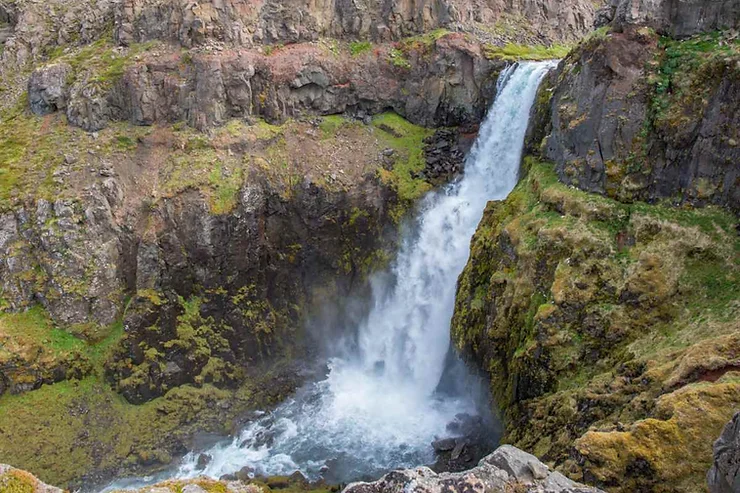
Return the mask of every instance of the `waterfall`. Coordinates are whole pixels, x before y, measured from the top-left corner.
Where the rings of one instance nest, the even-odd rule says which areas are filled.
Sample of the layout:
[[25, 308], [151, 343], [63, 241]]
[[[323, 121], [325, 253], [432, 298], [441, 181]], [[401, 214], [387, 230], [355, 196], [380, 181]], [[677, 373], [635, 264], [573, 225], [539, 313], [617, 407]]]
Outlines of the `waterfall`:
[[356, 350], [330, 359], [327, 379], [302, 387], [295, 396], [248, 425], [231, 441], [204, 451], [213, 458], [203, 471], [196, 468], [198, 453], [188, 454], [175, 475], [184, 478], [206, 475], [216, 478], [248, 466], [263, 475], [281, 475], [300, 470], [311, 479], [331, 470], [335, 480], [346, 481], [378, 475], [390, 469], [430, 463], [434, 460], [431, 441], [446, 434], [446, 427], [460, 413], [475, 413], [475, 404], [470, 396], [437, 392], [450, 346], [449, 327], [454, 307], [456, 280], [468, 260], [470, 242], [488, 201], [504, 199], [516, 184], [529, 114], [539, 83], [554, 62], [527, 62], [508, 67], [499, 77], [497, 97], [480, 128], [479, 136], [466, 161], [464, 177], [426, 197], [389, 273], [372, 280], [372, 306], [365, 322], [357, 330]]

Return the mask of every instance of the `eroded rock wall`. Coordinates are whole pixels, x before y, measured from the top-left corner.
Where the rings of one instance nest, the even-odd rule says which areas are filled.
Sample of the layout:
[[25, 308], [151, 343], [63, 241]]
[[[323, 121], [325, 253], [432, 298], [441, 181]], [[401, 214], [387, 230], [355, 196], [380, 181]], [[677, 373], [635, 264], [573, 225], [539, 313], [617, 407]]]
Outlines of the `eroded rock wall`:
[[310, 2], [300, 0], [247, 2], [243, 0], [229, 0], [225, 2], [201, 2], [196, 5], [182, 0], [163, 0], [157, 1], [125, 0], [117, 16], [116, 37], [121, 43], [140, 42], [155, 39], [171, 40], [188, 47], [211, 41], [217, 41], [240, 45], [291, 43], [315, 41], [322, 37], [346, 39], [368, 39], [380, 42], [391, 41], [441, 28], [500, 27], [510, 25], [539, 34], [542, 40], [553, 42], [571, 41], [579, 38], [592, 28], [595, 8], [592, 3], [578, 0], [565, 4], [553, 1], [531, 0], [514, 4], [497, 0], [452, 0], [412, 2], [404, 1], [382, 2], [376, 0], [348, 2], [342, 0]]
[[547, 92], [543, 88], [541, 104], [550, 108], [537, 110], [545, 116], [535, 120], [537, 128], [532, 131], [543, 139], [533, 147], [544, 157], [555, 162], [560, 180], [584, 190], [604, 194], [623, 201], [671, 199], [699, 205], [711, 203], [727, 206], [736, 211], [740, 210], [739, 180], [740, 176], [740, 110], [738, 61], [740, 54], [738, 43], [731, 31], [706, 33], [684, 40], [658, 36], [645, 27], [644, 23], [627, 25], [619, 33], [614, 26], [606, 27], [586, 40], [561, 63], [558, 74]]
[[473, 124], [481, 120], [494, 94], [497, 75], [506, 63], [484, 57], [480, 43], [471, 41], [461, 34], [451, 34], [397, 55], [397, 62], [391, 57], [392, 47], [385, 45], [356, 56], [345, 53], [338, 56], [319, 46], [299, 45], [283, 48], [269, 56], [248, 50], [184, 54], [167, 50], [155, 52], [126, 69], [119, 79], [103, 90], [94, 74], [73, 74], [68, 64], [58, 63], [42, 67], [34, 72], [28, 85], [32, 111], [40, 115], [57, 110], [65, 110], [70, 123], [90, 131], [100, 130], [113, 121], [124, 120], [136, 125], [181, 121], [201, 130], [221, 125], [231, 118], [263, 117], [271, 122], [280, 122], [290, 118], [312, 113], [321, 115], [342, 113], [373, 114], [392, 109], [414, 123], [426, 126]]

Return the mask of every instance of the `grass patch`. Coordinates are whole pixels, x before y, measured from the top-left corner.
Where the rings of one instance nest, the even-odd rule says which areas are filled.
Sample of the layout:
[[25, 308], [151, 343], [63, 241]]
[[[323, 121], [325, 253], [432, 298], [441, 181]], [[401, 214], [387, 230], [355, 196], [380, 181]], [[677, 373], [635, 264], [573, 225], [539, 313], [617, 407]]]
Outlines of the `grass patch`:
[[373, 45], [367, 41], [356, 41], [350, 43], [349, 48], [350, 52], [353, 57], [358, 56], [371, 50]]
[[531, 60], [538, 60], [559, 59], [565, 57], [568, 53], [571, 47], [564, 45], [554, 45], [550, 46], [536, 45], [522, 45], [513, 43], [509, 43], [503, 46], [487, 45], [483, 47], [484, 56], [489, 59], [500, 59], [508, 61]]
[[385, 113], [375, 117], [372, 124], [376, 129], [381, 141], [398, 152], [399, 156], [392, 170], [380, 170], [381, 178], [396, 189], [400, 198], [405, 201], [414, 201], [431, 189], [431, 185], [417, 176], [425, 167], [423, 140], [432, 134], [432, 130], [417, 126], [411, 123], [394, 113]]
[[392, 48], [388, 55], [388, 60], [390, 64], [396, 67], [408, 70], [411, 69], [411, 64], [406, 55], [402, 50], [396, 48]]
[[715, 32], [699, 35], [679, 41], [668, 37], [661, 37], [659, 41], [660, 53], [657, 61], [657, 69], [647, 78], [653, 89], [653, 95], [650, 102], [650, 123], [659, 129], [663, 128], [667, 130], [692, 122], [701, 114], [708, 103], [708, 95], [714, 91], [728, 70], [738, 72], [737, 63], [740, 58], [740, 41], [729, 33]]
[[82, 48], [70, 54], [56, 53], [51, 57], [52, 61], [69, 63], [73, 70], [73, 76], [76, 80], [83, 72], [89, 74], [89, 81], [97, 85], [102, 89], [109, 88], [122, 77], [127, 67], [133, 63], [135, 56], [158, 47], [158, 42], [134, 43], [124, 50], [117, 47], [111, 40], [104, 38]]
[[44, 308], [39, 305], [35, 305], [24, 312], [12, 313], [0, 313], [0, 337], [5, 336], [15, 339], [25, 346], [38, 346], [57, 354], [68, 353], [77, 350], [81, 350], [85, 347], [85, 343], [67, 332], [55, 327]]

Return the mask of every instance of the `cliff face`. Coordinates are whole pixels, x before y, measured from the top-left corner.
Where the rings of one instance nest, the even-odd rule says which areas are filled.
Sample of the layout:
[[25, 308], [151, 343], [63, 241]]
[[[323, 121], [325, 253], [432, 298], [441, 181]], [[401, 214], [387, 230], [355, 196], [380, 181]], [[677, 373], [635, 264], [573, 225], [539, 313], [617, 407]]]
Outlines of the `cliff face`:
[[205, 1], [194, 6], [183, 0], [160, 0], [155, 2], [140, 0], [126, 0], [117, 14], [116, 38], [123, 43], [139, 42], [155, 39], [172, 40], [189, 47], [211, 40], [241, 45], [287, 43], [315, 41], [322, 37], [371, 40], [380, 42], [396, 40], [441, 28], [461, 28], [504, 29], [508, 26], [527, 26], [521, 34], [541, 37], [551, 41], [576, 40], [590, 29], [593, 23], [594, 8], [590, 2], [578, 1], [565, 5], [560, 2], [539, 0], [514, 3], [497, 0], [465, 0], [380, 2], [376, 0], [358, 2], [334, 1], [305, 2], [300, 0], [280, 1], [258, 1], [230, 0], [223, 2]]
[[[90, 131], [100, 130], [114, 121], [124, 121], [137, 125], [183, 121], [200, 130], [222, 125], [231, 118], [263, 117], [273, 124], [306, 114], [375, 114], [390, 108], [416, 124], [429, 126], [470, 124], [480, 121], [493, 94], [497, 75], [505, 63], [484, 58], [481, 43], [469, 40], [461, 34], [440, 33], [436, 36], [408, 41], [400, 49], [389, 45], [367, 46], [363, 52], [352, 54], [346, 46], [332, 48], [326, 45], [297, 45], [279, 48], [268, 55], [251, 50], [197, 51], [183, 53], [160, 45], [147, 49], [142, 45], [118, 49], [107, 47], [88, 49], [85, 53], [62, 57], [33, 73], [30, 80], [29, 91], [33, 111], [39, 115], [62, 109], [70, 123]], [[108, 74], [107, 57], [117, 57], [125, 67], [117, 77]], [[100, 60], [98, 68], [82, 62], [89, 58]]]
[[542, 150], [543, 155], [556, 163], [560, 180], [585, 190], [605, 194], [623, 201], [668, 198], [696, 204], [716, 203], [740, 211], [740, 198], [737, 185], [740, 175], [740, 133], [739, 81], [738, 62], [740, 49], [732, 33], [711, 33], [680, 41], [656, 36], [650, 31], [633, 27], [621, 32], [598, 33], [571, 53], [563, 62], [550, 103], [551, 121]]
[[614, 491], [690, 492], [705, 489], [706, 473], [712, 463], [712, 442], [740, 404], [738, 347], [737, 222], [740, 157], [737, 152], [739, 47], [734, 31], [702, 31], [737, 26], [738, 15], [721, 15], [738, 7], [735, 2], [623, 3], [601, 12], [609, 23], [581, 42], [541, 86], [526, 143], [525, 177], [507, 200], [490, 204], [473, 240], [470, 260], [459, 280], [452, 334], [456, 345], [490, 373], [493, 393], [507, 420], [504, 440], [530, 451], [569, 476]]

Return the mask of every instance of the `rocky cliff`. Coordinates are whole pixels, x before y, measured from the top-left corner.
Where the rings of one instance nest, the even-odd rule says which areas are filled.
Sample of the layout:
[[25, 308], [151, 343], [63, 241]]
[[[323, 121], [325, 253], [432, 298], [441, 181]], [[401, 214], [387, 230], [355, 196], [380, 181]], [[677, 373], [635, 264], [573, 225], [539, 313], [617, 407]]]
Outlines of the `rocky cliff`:
[[543, 156], [556, 163], [560, 180], [588, 191], [604, 193], [623, 201], [665, 198], [699, 205], [712, 203], [729, 206], [734, 211], [740, 210], [737, 182], [740, 178], [739, 126], [740, 122], [738, 61], [740, 53], [736, 35], [730, 31], [701, 34], [682, 41], [657, 36], [653, 31], [632, 26], [620, 32], [604, 31], [594, 35], [566, 58], [560, 68], [550, 102], [551, 119], [542, 151]]
[[713, 31], [738, 26], [734, 2], [657, 2], [653, 5], [625, 1], [603, 12], [606, 25], [583, 40], [541, 86], [526, 145], [525, 177], [507, 200], [490, 204], [472, 242], [471, 259], [459, 280], [453, 335], [456, 345], [490, 373], [492, 390], [507, 422], [504, 441], [525, 448], [570, 477], [614, 491], [703, 491], [712, 461], [712, 441], [740, 405], [738, 371], [738, 253], [737, 222], [740, 157], [737, 152], [739, 46], [735, 30]]

